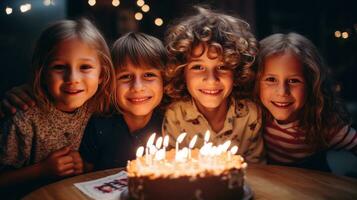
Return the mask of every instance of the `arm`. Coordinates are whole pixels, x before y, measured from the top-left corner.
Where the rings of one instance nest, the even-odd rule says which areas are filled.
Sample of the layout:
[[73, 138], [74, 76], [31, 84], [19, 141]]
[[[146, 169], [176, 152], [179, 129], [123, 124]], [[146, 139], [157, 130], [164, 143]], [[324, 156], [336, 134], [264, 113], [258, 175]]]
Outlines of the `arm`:
[[[248, 122], [249, 129], [251, 130], [250, 136], [247, 140], [246, 142], [250, 142], [249, 143], [245, 157], [246, 160], [251, 163], [259, 163], [263, 164], [266, 163], [264, 144], [262, 133], [263, 129], [262, 122], [262, 118], [261, 109], [255, 104], [251, 102], [248, 103], [250, 119]], [[254, 123], [254, 126], [250, 126], [253, 125]]]
[[331, 138], [329, 142], [329, 147], [331, 147], [333, 149], [341, 150], [343, 149], [349, 151], [350, 151], [356, 155], [357, 157], [357, 134], [355, 129], [348, 125], [346, 125], [337, 132], [331, 136]]
[[94, 118], [91, 118], [87, 124], [81, 143], [79, 150], [79, 153], [83, 161], [83, 171], [86, 172], [94, 171], [95, 169], [95, 165], [97, 158], [98, 160], [99, 152], [99, 147], [98, 140], [96, 137], [97, 132], [96, 134], [95, 122]]
[[61, 177], [70, 175], [75, 174], [75, 170], [74, 166], [73, 157], [69, 155], [70, 151], [70, 147], [65, 147], [52, 153], [48, 158], [41, 162], [28, 166], [16, 169], [4, 170], [0, 171], [0, 187], [11, 186], [22, 183], [34, 181], [40, 179], [46, 178]]
[[6, 92], [5, 95], [4, 99], [1, 101], [0, 106], [0, 116], [6, 116], [6, 114], [13, 114], [17, 112], [17, 109], [23, 110], [27, 110], [29, 107], [33, 107], [35, 105], [35, 101], [32, 90], [30, 85], [25, 84], [13, 88]]

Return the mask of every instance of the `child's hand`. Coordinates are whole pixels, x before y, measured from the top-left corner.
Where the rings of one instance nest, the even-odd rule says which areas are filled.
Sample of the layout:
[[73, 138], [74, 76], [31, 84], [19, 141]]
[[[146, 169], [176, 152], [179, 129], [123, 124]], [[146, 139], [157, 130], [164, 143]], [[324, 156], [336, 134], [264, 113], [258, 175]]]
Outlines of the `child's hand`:
[[60, 177], [65, 176], [71, 175], [75, 173], [74, 164], [74, 160], [70, 153], [71, 153], [71, 148], [67, 146], [55, 151], [48, 156], [43, 162], [44, 172], [49, 175], [60, 176]]
[[9, 114], [13, 114], [17, 112], [17, 109], [23, 110], [27, 110], [29, 107], [33, 107], [35, 104], [35, 102], [31, 86], [30, 86], [26, 84], [15, 87], [14, 87], [5, 93], [4, 98], [4, 99], [0, 102], [1, 106], [0, 114], [4, 115]]
[[83, 173], [84, 168], [84, 164], [82, 159], [78, 151], [72, 151], [71, 153], [70, 151], [70, 156], [72, 156], [73, 160], [74, 168], [73, 166], [74, 172], [74, 174], [77, 175]]

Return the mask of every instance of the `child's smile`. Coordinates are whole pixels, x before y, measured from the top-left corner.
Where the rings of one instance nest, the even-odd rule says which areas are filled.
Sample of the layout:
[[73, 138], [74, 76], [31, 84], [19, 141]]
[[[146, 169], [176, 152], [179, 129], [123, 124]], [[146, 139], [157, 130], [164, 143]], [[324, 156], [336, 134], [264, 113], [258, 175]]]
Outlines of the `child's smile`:
[[185, 79], [187, 84], [187, 88], [190, 94], [193, 98], [199, 105], [197, 106], [202, 106], [206, 108], [219, 108], [223, 104], [225, 104], [227, 99], [231, 92], [233, 87], [233, 73], [231, 69], [226, 68], [221, 60], [220, 56], [215, 49], [209, 48], [206, 44], [202, 44], [194, 47], [192, 54], [195, 55], [201, 55], [199, 56], [195, 56], [189, 60], [188, 64], [185, 68]]
[[125, 67], [117, 69], [117, 97], [119, 106], [123, 113], [132, 116], [146, 116], [150, 115], [156, 107], [160, 104], [163, 94], [163, 82], [162, 78], [161, 73], [158, 69], [151, 67], [134, 66], [129, 60]]
[[305, 103], [305, 79], [303, 73], [303, 67], [299, 61], [295, 57], [295, 56], [289, 53], [287, 53], [280, 55], [274, 55], [267, 58], [264, 65], [264, 69], [260, 83], [260, 98], [262, 102], [272, 115], [277, 120], [281, 123], [288, 123], [296, 120], [301, 110]]

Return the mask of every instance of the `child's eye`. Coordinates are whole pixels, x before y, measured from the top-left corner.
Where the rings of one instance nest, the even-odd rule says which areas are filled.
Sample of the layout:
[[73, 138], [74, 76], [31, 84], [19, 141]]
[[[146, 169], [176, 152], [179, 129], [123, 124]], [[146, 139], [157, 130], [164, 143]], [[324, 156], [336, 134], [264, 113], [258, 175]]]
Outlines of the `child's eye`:
[[144, 74], [145, 79], [146, 78], [150, 78], [157, 77], [157, 75], [156, 74], [151, 72], [148, 72]]
[[298, 79], [289, 79], [288, 82], [289, 83], [293, 84], [296, 83], [302, 83], [302, 81]]
[[58, 64], [50, 66], [50, 69], [58, 71], [63, 70], [67, 67], [65, 66], [67, 65]]
[[118, 76], [117, 80], [125, 81], [129, 81], [134, 77], [130, 74], [124, 74], [119, 76]]
[[196, 70], [202, 70], [205, 68], [203, 66], [199, 65], [193, 65], [191, 68], [191, 69]]
[[228, 71], [232, 70], [228, 67], [223, 65], [218, 67], [217, 66], [217, 71]]
[[86, 70], [94, 68], [93, 66], [89, 65], [81, 65], [80, 68], [82, 70]]
[[276, 82], [278, 81], [273, 77], [268, 77], [263, 80], [267, 82], [273, 82], [271, 83]]

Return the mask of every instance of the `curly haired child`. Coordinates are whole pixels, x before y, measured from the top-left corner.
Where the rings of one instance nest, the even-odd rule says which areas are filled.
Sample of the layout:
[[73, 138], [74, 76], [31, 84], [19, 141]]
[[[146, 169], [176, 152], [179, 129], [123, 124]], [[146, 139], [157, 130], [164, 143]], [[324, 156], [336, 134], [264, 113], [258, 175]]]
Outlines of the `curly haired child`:
[[197, 13], [182, 19], [170, 27], [166, 36], [166, 43], [169, 54], [169, 65], [166, 71], [168, 83], [165, 89], [167, 94], [173, 101], [166, 111], [163, 128], [163, 132], [175, 139], [182, 132], [188, 133], [183, 143], [187, 145], [194, 135], [198, 135], [197, 146], [202, 145], [206, 130], [210, 130], [210, 137], [212, 142], [218, 145], [227, 140], [231, 140], [232, 145], [238, 145], [239, 149], [238, 153], [244, 156], [248, 162], [264, 162], [263, 141], [261, 135], [261, 116], [259, 107], [248, 98], [254, 76], [252, 68], [257, 52], [257, 41], [251, 32], [248, 24], [241, 19], [200, 7], [196, 7]]

